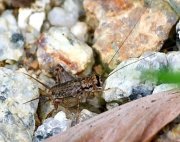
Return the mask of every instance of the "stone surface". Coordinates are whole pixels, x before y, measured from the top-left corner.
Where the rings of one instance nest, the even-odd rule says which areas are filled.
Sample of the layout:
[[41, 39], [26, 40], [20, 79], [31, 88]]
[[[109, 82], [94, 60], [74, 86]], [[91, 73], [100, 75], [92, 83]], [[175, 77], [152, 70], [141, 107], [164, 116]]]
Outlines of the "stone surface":
[[38, 101], [33, 101], [29, 103], [24, 103], [30, 100], [38, 97], [39, 95], [37, 86], [25, 75], [23, 73], [17, 72], [4, 68], [0, 68], [0, 107], [1, 105], [0, 114], [0, 141], [7, 141], [12, 142], [16, 141], [20, 142], [31, 142], [32, 140], [33, 133], [35, 129], [35, 124], [34, 115], [36, 111], [38, 103]]
[[157, 71], [163, 68], [167, 68], [167, 62], [166, 55], [163, 53], [151, 53], [151, 52], [145, 54], [138, 59], [139, 58], [130, 59], [121, 63], [115, 70], [111, 72], [105, 83], [105, 90], [103, 94], [103, 98], [104, 98], [106, 102], [116, 101], [120, 101], [123, 98], [130, 97], [131, 95], [132, 99], [136, 99], [140, 97], [143, 97], [147, 95], [150, 95], [153, 90], [154, 86], [156, 85], [158, 80], [156, 79], [152, 79], [154, 77], [146, 76], [142, 76], [144, 75], [144, 71], [150, 70]]
[[38, 60], [41, 68], [42, 68], [48, 71], [52, 68], [54, 68], [56, 65], [61, 64], [67, 71], [71, 71], [71, 73], [75, 74], [79, 74], [79, 73], [88, 75], [91, 71], [92, 66], [94, 62], [92, 49], [86, 44], [75, 38], [73, 34], [66, 28], [64, 27], [60, 28], [62, 27], [57, 28], [53, 27], [47, 32], [42, 34], [39, 40], [37, 54]]
[[153, 94], [165, 91], [169, 91], [170, 90], [179, 88], [180, 87], [176, 84], [163, 84], [156, 86], [153, 91]]
[[80, 40], [85, 42], [87, 40], [88, 36], [88, 27], [86, 23], [84, 22], [78, 22], [72, 27], [71, 28], [71, 32]]
[[33, 141], [34, 142], [40, 142], [49, 137], [60, 133], [61, 132], [62, 132], [68, 129], [71, 125], [71, 120], [67, 119], [65, 113], [61, 111], [62, 112], [57, 113], [55, 117], [53, 118], [49, 118], [45, 120], [41, 126], [39, 126], [35, 133], [35, 135]]
[[180, 17], [180, 0], [168, 0], [168, 1], [173, 8]]
[[50, 23], [54, 26], [59, 26], [72, 27], [77, 21], [79, 17], [80, 8], [80, 4], [79, 0], [67, 0], [63, 3], [62, 7], [54, 7], [48, 14], [48, 19]]
[[170, 52], [167, 54], [168, 66], [168, 67], [170, 71], [180, 71], [180, 51], [177, 52], [173, 51], [175, 52]]
[[129, 95], [130, 100], [134, 100], [144, 97], [148, 95], [151, 95], [153, 91], [154, 87], [150, 85], [139, 84], [141, 85], [133, 86], [132, 88], [132, 92], [130, 96]]
[[38, 10], [31, 8], [20, 8], [18, 14], [18, 25], [21, 30], [23, 33], [27, 43], [32, 43], [37, 40], [37, 38], [39, 35], [43, 22], [45, 19], [45, 14], [44, 10]]
[[8, 32], [13, 33], [20, 32], [18, 27], [17, 24], [15, 17], [13, 14], [13, 11], [8, 10], [4, 11], [1, 15], [0, 20], [0, 34], [5, 33], [3, 32]]
[[107, 103], [106, 106], [107, 110], [113, 109], [114, 108], [120, 105], [117, 103], [115, 103], [111, 102], [113, 103]]
[[0, 18], [0, 61], [7, 60], [13, 60], [18, 61], [21, 56], [23, 55], [24, 47], [24, 38], [20, 32], [19, 28], [18, 28], [16, 20], [12, 12], [8, 10], [3, 12]]
[[179, 50], [180, 50], [180, 21], [179, 21], [176, 26], [176, 45]]
[[97, 50], [100, 55], [101, 59], [104, 64], [108, 64], [110, 60], [116, 52], [118, 52], [112, 61], [111, 60], [110, 68], [114, 68], [121, 61], [127, 59], [131, 57], [138, 57], [146, 51], [159, 51], [163, 43], [168, 37], [169, 32], [174, 24], [177, 22], [178, 17], [168, 4], [168, 3], [162, 0], [148, 1], [144, 4], [143, 1], [138, 0], [136, 1], [112, 0], [108, 1], [100, 0], [99, 1], [93, 0], [84, 0], [84, 7], [86, 11], [87, 15], [87, 19], [90, 19], [89, 22], [94, 22], [94, 25], [98, 25], [95, 29], [95, 36], [94, 43], [93, 47]]
[[90, 110], [84, 109], [80, 112], [80, 114], [79, 121], [82, 122], [91, 118], [97, 115], [98, 114], [88, 111]]
[[24, 48], [24, 39], [21, 33], [13, 33], [5, 32], [4, 34], [3, 32], [1, 36], [0, 34], [0, 61], [7, 60], [11, 60], [18, 61], [23, 54]]

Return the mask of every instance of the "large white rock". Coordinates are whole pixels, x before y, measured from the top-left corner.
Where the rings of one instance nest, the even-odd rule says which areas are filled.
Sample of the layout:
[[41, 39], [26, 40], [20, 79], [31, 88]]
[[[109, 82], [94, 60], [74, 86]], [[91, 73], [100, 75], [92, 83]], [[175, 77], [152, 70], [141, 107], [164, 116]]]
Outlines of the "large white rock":
[[37, 55], [40, 66], [42, 68], [48, 71], [53, 67], [57, 65], [57, 64], [61, 64], [67, 70], [74, 74], [81, 73], [86, 75], [90, 73], [91, 71], [92, 66], [94, 62], [93, 53], [92, 49], [86, 44], [83, 42], [75, 38], [75, 37], [68, 29], [68, 28], [63, 27], [55, 28], [57, 27], [53, 27], [47, 32], [42, 34], [39, 40]]
[[21, 142], [30, 142], [32, 141], [33, 133], [35, 129], [35, 124], [34, 115], [36, 111], [38, 103], [38, 101], [33, 101], [29, 103], [24, 103], [39, 96], [38, 88], [37, 87], [27, 76], [22, 73], [13, 71], [5, 68], [0, 68], [0, 141], [7, 141], [12, 142], [16, 141]]
[[[163, 68], [167, 67], [167, 61], [166, 56], [164, 53], [160, 53], [156, 52], [158, 53], [151, 53], [145, 54], [139, 58], [130, 59], [121, 63], [116, 69], [112, 71], [106, 81], [103, 96], [106, 102], [117, 101], [123, 98], [129, 97], [131, 94], [134, 98], [138, 98], [138, 96], [138, 95], [141, 95], [141, 97], [148, 95], [150, 95], [153, 90], [153, 88], [156, 84], [158, 80], [156, 77], [153, 81], [154, 76], [144, 76], [144, 72], [147, 71], [157, 71]], [[133, 95], [137, 95], [137, 96], [135, 96]]]

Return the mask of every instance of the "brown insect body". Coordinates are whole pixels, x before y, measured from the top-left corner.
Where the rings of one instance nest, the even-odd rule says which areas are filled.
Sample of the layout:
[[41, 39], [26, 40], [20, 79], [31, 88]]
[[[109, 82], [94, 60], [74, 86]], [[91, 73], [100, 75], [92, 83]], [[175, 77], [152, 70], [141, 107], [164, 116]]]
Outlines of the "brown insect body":
[[[79, 78], [75, 78], [72, 76], [67, 72], [64, 69], [61, 65], [59, 65], [55, 68], [55, 72], [54, 72], [56, 80], [57, 83], [54, 86], [50, 87], [43, 83], [37, 79], [27, 74], [25, 75], [27, 75], [35, 80], [41, 84], [47, 89], [48, 89], [48, 95], [42, 96], [41, 97], [47, 97], [53, 100], [55, 108], [57, 108], [57, 103], [61, 100], [65, 98], [76, 97], [81, 98], [84, 93], [89, 93], [97, 91], [101, 91], [102, 89], [103, 82], [100, 76], [94, 74], [90, 76]], [[40, 97], [29, 101], [27, 102], [30, 102], [34, 100], [39, 99]]]
[[92, 92], [102, 88], [102, 84], [103, 84], [100, 77], [97, 75], [93, 75], [91, 76], [80, 78], [73, 80], [62, 83], [59, 83], [50, 88], [50, 91], [52, 94], [53, 99], [60, 99], [70, 97], [76, 97], [78, 93], [78, 95], [82, 94], [84, 92]]

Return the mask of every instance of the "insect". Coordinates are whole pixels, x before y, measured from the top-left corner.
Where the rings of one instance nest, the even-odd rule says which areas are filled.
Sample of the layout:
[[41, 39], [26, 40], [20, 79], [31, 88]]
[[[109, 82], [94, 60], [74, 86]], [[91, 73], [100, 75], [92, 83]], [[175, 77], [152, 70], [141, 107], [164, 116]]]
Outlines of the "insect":
[[[72, 97], [76, 98], [78, 102], [77, 101], [78, 113], [79, 111], [79, 103], [80, 101], [83, 97], [85, 93], [100, 92], [105, 91], [107, 90], [103, 90], [103, 85], [104, 81], [100, 75], [95, 74], [85, 77], [79, 78], [75, 78], [65, 71], [61, 65], [58, 65], [56, 69], [55, 70], [55, 75], [57, 82], [58, 83], [51, 87], [50, 87], [43, 83], [37, 79], [33, 77], [28, 74], [25, 75], [27, 75], [35, 80], [41, 84], [46, 88], [48, 89], [48, 95], [44, 95], [40, 97], [34, 99], [27, 102], [25, 103], [27, 103], [40, 98], [42, 97], [46, 97], [53, 101], [54, 106], [55, 110], [58, 108], [59, 103], [63, 101], [64, 99]], [[131, 64], [135, 64], [134, 63], [144, 59], [155, 54], [156, 53], [153, 53], [149, 55], [136, 61], [130, 63], [126, 65], [111, 73], [109, 76]]]
[[[54, 71], [56, 71], [55, 75], [57, 82], [58, 83], [51, 87], [49, 87], [36, 79], [34, 78], [37, 81], [43, 85], [49, 90], [49, 94], [44, 97], [46, 97], [50, 98], [52, 100], [55, 107], [56, 109], [58, 106], [59, 100], [62, 100], [66, 98], [73, 97], [77, 98], [78, 102], [82, 96], [83, 98], [83, 94], [86, 93], [98, 91], [102, 91], [103, 85], [103, 81], [101, 76], [94, 74], [90, 76], [79, 78], [75, 78], [70, 75], [63, 69], [61, 65], [58, 65], [58, 68]], [[131, 34], [133, 31], [133, 30], [139, 21], [141, 17], [141, 15], [138, 19], [138, 20], [134, 25], [133, 27], [127, 35], [124, 41], [123, 41], [118, 49], [114, 55], [111, 59], [108, 64], [109, 64], [118, 52], [121, 46], [123, 46], [123, 45], [127, 39]], [[125, 67], [122, 67], [109, 75], [109, 76], [121, 69]], [[143, 60], [145, 58], [143, 58], [139, 60]], [[149, 55], [150, 56], [154, 54]], [[127, 66], [131, 64], [126, 65]], [[135, 62], [131, 63], [132, 64]]]

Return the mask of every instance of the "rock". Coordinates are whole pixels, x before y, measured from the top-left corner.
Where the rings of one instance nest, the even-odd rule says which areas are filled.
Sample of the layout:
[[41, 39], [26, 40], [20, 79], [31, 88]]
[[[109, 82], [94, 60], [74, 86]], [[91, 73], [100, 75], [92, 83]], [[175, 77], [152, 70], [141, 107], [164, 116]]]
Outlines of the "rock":
[[173, 8], [177, 13], [178, 14], [180, 15], [180, 1], [178, 0], [168, 0], [168, 1]]
[[43, 12], [35, 12], [37, 13], [32, 13], [30, 17], [29, 18], [29, 26], [30, 26], [37, 31], [40, 32], [41, 28], [42, 25], [45, 18], [45, 13]]
[[179, 50], [180, 50], [180, 21], [179, 21], [176, 26], [176, 45]]
[[1, 14], [0, 21], [0, 34], [5, 33], [3, 32], [15, 33], [20, 32], [18, 27], [17, 24], [16, 20], [12, 12], [13, 11], [7, 10], [5, 11]]
[[87, 40], [88, 36], [88, 28], [86, 23], [84, 22], [78, 22], [72, 27], [71, 28], [71, 32], [80, 40], [84, 42]]
[[168, 63], [168, 67], [170, 71], [179, 71], [180, 69], [180, 51], [176, 52], [175, 51], [173, 52], [169, 52], [167, 56]]
[[135, 100], [139, 98], [144, 97], [148, 95], [151, 95], [153, 91], [154, 87], [152, 86], [145, 85], [143, 84], [139, 84], [141, 85], [133, 86], [132, 88], [132, 92], [130, 96], [129, 95], [130, 100]]
[[170, 90], [179, 88], [180, 87], [176, 84], [161, 84], [157, 86], [154, 88], [152, 95], [153, 94], [161, 92], [168, 91]]
[[65, 113], [61, 111], [62, 112], [57, 113], [55, 117], [53, 118], [49, 118], [44, 121], [42, 125], [38, 127], [35, 133], [34, 137], [33, 142], [40, 142], [49, 137], [60, 133], [61, 132], [62, 132], [68, 129], [69, 127], [70, 129], [71, 124], [71, 120], [67, 119]]
[[62, 7], [54, 7], [48, 14], [48, 19], [50, 23], [54, 26], [59, 26], [72, 27], [77, 21], [79, 17], [80, 7], [80, 2], [77, 0], [68, 0], [64, 1], [64, 2]]
[[7, 60], [11, 60], [18, 61], [23, 54], [24, 50], [24, 42], [25, 42], [23, 37], [21, 33], [19, 33], [3, 32], [1, 33], [0, 34], [0, 61]]
[[104, 98], [106, 102], [116, 101], [120, 101], [121, 99], [125, 99], [125, 101], [127, 97], [130, 97], [131, 99], [135, 99], [139, 97], [143, 97], [151, 94], [155, 85], [156, 85], [158, 80], [156, 79], [151, 79], [154, 77], [148, 76], [144, 76], [144, 72], [148, 70], [157, 71], [159, 70], [167, 67], [167, 61], [166, 56], [164, 53], [160, 53], [156, 52], [158, 53], [147, 53], [142, 56], [138, 59], [139, 58], [130, 59], [119, 64], [117, 68], [113, 71], [110, 74], [105, 83], [105, 90], [103, 94], [103, 98]]
[[40, 67], [40, 68], [44, 69], [48, 71], [52, 68], [53, 68], [59, 64], [64, 67], [67, 71], [71, 71], [71, 73], [75, 74], [79, 74], [79, 73], [87, 75], [91, 72], [91, 69], [94, 62], [92, 49], [86, 44], [80, 41], [74, 37], [74, 36], [67, 28], [63, 27], [55, 28], [57, 27], [53, 27], [47, 32], [42, 34], [39, 40], [37, 54], [38, 59]]
[[[92, 0], [84, 0], [84, 7], [87, 14], [87, 19], [90, 19], [91, 23], [93, 18], [96, 26], [95, 31], [94, 43], [93, 47], [97, 50], [100, 55], [101, 59], [104, 64], [108, 64], [109, 68], [114, 68], [120, 62], [131, 57], [138, 57], [146, 51], [158, 51], [162, 48], [163, 43], [168, 37], [168, 35], [172, 27], [177, 21], [178, 17], [168, 4], [168, 3], [162, 0], [148, 1], [144, 4], [143, 1], [138, 0], [136, 1], [121, 1], [113, 0], [109, 1], [99, 0], [100, 1]], [[117, 54], [111, 62], [109, 65], [110, 60], [117, 51]]]
[[113, 109], [114, 108], [120, 105], [117, 103], [115, 103], [111, 102], [113, 103], [107, 103], [106, 106], [107, 110]]
[[80, 114], [79, 121], [82, 122], [93, 117], [97, 115], [98, 114], [88, 111], [90, 110], [84, 109], [80, 112]]
[[35, 124], [34, 115], [36, 111], [38, 103], [38, 101], [33, 101], [29, 103], [24, 103], [30, 100], [38, 97], [39, 95], [37, 86], [25, 75], [23, 73], [17, 72], [4, 68], [0, 68], [0, 105], [1, 109], [0, 114], [0, 141], [7, 141], [11, 142], [18, 141], [27, 142], [31, 142], [32, 140], [33, 133], [35, 129]]
[[39, 35], [43, 22], [45, 19], [45, 13], [44, 11], [40, 9], [41, 10], [37, 10], [32, 8], [21, 8], [19, 9], [18, 18], [18, 25], [19, 27], [22, 31], [24, 35], [27, 42], [28, 43], [33, 43]]

